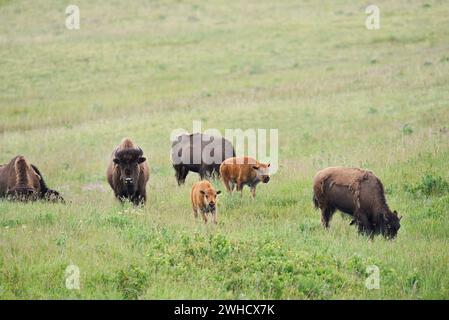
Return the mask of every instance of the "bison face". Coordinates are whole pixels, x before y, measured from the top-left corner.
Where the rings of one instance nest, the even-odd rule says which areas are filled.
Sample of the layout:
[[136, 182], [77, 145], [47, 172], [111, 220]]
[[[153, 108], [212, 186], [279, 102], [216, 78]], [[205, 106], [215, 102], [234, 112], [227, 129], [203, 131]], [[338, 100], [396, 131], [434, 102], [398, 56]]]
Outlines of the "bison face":
[[255, 169], [256, 175], [258, 180], [263, 182], [264, 183], [268, 183], [270, 179], [269, 172], [270, 163], [266, 164], [258, 163], [257, 165], [253, 166], [254, 171]]
[[136, 188], [139, 177], [140, 171], [139, 164], [140, 164], [146, 161], [146, 159], [143, 155], [143, 151], [139, 148], [137, 149], [124, 149], [116, 152], [113, 161], [118, 169], [119, 175], [120, 180], [126, 188], [126, 189], [134, 191]]
[[394, 239], [397, 235], [398, 232], [400, 228], [400, 221], [402, 217], [398, 217], [397, 211], [391, 212], [392, 211], [388, 212], [384, 218], [385, 220], [385, 225], [384, 236], [388, 239]]
[[207, 212], [215, 212], [216, 209], [217, 197], [221, 192], [222, 191], [216, 191], [212, 189], [208, 189], [206, 190], [200, 190], [201, 193], [204, 197], [204, 204]]

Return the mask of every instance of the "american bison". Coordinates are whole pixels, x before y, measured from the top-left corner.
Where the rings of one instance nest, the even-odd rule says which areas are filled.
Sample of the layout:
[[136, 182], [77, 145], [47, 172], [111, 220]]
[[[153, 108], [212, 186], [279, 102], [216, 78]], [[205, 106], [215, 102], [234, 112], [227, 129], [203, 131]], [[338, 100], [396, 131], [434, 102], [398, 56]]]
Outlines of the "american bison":
[[256, 196], [256, 187], [259, 182], [268, 183], [270, 179], [269, 172], [270, 164], [261, 163], [250, 157], [235, 157], [224, 160], [220, 167], [220, 172], [221, 178], [227, 190], [231, 193], [236, 185], [237, 191], [241, 191], [241, 195], [243, 195], [243, 189], [244, 185], [249, 185], [253, 198]]
[[178, 185], [184, 184], [189, 171], [198, 173], [201, 179], [214, 176], [219, 176], [219, 169], [222, 162], [226, 159], [231, 157], [235, 157], [235, 151], [231, 143], [226, 138], [197, 133], [192, 134], [185, 134], [179, 135], [172, 145], [171, 155], [173, 167], [175, 170], [175, 175]]
[[121, 201], [129, 200], [136, 205], [142, 204], [146, 202], [146, 185], [149, 179], [149, 167], [145, 157], [144, 158], [142, 149], [134, 144], [129, 138], [125, 138], [113, 152], [107, 170], [107, 180], [113, 190], [116, 197]]
[[0, 166], [0, 198], [7, 198], [12, 200], [27, 201], [44, 200], [54, 202], [64, 202], [64, 200], [60, 194], [56, 191], [48, 188], [41, 173], [37, 167], [29, 163], [25, 157], [20, 155], [15, 157], [7, 164]]
[[207, 223], [208, 219], [206, 214], [211, 213], [212, 217], [214, 223], [217, 224], [217, 195], [221, 193], [221, 191], [216, 191], [210, 182], [205, 180], [195, 183], [192, 187], [191, 194], [191, 198], [192, 208], [196, 219], [198, 216], [198, 211], [200, 211], [202, 215], [204, 222]]
[[400, 218], [395, 210], [393, 213], [389, 208], [386, 202], [383, 186], [381, 182], [371, 171], [357, 168], [335, 167], [330, 167], [317, 172], [313, 180], [313, 200], [315, 207], [321, 209], [321, 219], [324, 227], [328, 228], [332, 216], [337, 209], [354, 217], [351, 225], [355, 223], [358, 227], [359, 233], [368, 235], [372, 238], [375, 235], [380, 233], [386, 238], [390, 239], [395, 238], [400, 227]]

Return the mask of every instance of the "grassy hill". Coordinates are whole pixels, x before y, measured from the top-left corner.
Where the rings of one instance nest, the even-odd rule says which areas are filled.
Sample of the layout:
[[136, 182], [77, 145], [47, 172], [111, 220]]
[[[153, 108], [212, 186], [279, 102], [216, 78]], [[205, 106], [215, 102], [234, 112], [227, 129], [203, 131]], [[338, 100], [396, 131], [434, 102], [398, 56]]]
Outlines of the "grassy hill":
[[[0, 201], [0, 299], [52, 298], [149, 299], [161, 298], [388, 299], [449, 299], [449, 63], [448, 6], [443, 0], [376, 1], [381, 13], [381, 30], [366, 30], [365, 2], [343, 1], [207, 1], [76, 1], [81, 13], [80, 30], [68, 30], [65, 26], [65, 1], [0, 1], [0, 164], [19, 154], [25, 155], [40, 168], [50, 186], [62, 192], [68, 204], [23, 204]], [[267, 185], [259, 185], [257, 199], [253, 202], [247, 189], [242, 200], [237, 194], [220, 196], [218, 226], [206, 225], [194, 220], [189, 201], [190, 186], [199, 178], [190, 173], [186, 185], [178, 188], [170, 162], [170, 133], [177, 128], [191, 130], [194, 119], [202, 121], [203, 128], [279, 129], [279, 170]], [[404, 216], [397, 240], [390, 241], [360, 237], [348, 219], [336, 213], [329, 231], [322, 230], [319, 212], [313, 210], [311, 180], [317, 169], [333, 165], [359, 166], [371, 169], [382, 179], [390, 207]], [[143, 210], [117, 204], [104, 175], [111, 150], [127, 135], [143, 147], [152, 168], [147, 205]], [[79, 267], [81, 290], [68, 290], [65, 286], [65, 270], [70, 263]], [[380, 290], [370, 290], [364, 287], [369, 265], [380, 267]], [[220, 181], [214, 182], [223, 191]]]

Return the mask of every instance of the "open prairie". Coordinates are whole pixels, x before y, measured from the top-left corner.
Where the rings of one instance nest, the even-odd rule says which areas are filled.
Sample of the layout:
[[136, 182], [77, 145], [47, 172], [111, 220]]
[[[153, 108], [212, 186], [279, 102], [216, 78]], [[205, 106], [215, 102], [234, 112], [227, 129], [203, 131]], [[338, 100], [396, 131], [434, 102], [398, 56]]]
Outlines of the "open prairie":
[[[49, 186], [61, 192], [67, 204], [0, 202], [0, 299], [8, 299], [390, 299], [449, 299], [449, 7], [446, 0], [374, 1], [380, 9], [380, 30], [366, 29], [365, 1], [195, 1], [73, 1], [80, 8], [80, 30], [66, 29], [66, 2], [53, 0], [0, 0], [0, 164], [21, 153], [40, 168]], [[279, 169], [268, 184], [259, 185], [255, 201], [246, 188], [243, 197], [221, 193], [218, 205], [218, 226], [193, 219], [189, 190], [199, 175], [190, 173], [184, 186], [178, 187], [170, 161], [170, 133], [177, 127], [192, 131], [192, 121], [199, 121], [206, 128], [279, 129]], [[327, 232], [321, 225], [320, 214], [312, 204], [312, 178], [319, 169], [337, 165], [370, 168], [384, 183], [388, 204], [403, 216], [398, 236], [394, 241], [361, 236], [346, 216], [336, 213]], [[143, 209], [117, 203], [106, 180], [106, 169], [112, 150], [123, 137], [131, 137], [144, 151], [151, 168], [147, 204]], [[79, 268], [80, 289], [68, 290], [66, 281], [77, 274], [65, 274], [69, 264]], [[365, 286], [372, 265], [379, 267], [380, 288], [370, 290]], [[226, 191], [219, 180], [214, 181], [215, 188]]]

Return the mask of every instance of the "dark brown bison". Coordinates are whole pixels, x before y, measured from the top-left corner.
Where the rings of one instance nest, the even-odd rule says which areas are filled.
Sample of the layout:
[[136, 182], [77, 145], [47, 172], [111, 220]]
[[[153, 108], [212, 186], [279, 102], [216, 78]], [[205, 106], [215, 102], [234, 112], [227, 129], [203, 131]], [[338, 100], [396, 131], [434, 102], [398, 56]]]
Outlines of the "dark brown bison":
[[56, 191], [48, 188], [41, 173], [37, 167], [29, 163], [25, 157], [20, 155], [15, 157], [7, 164], [0, 166], [0, 198], [7, 198], [13, 200], [26, 201], [45, 200], [55, 202], [64, 202], [64, 200], [60, 194]]
[[107, 180], [113, 190], [116, 197], [121, 201], [129, 200], [136, 205], [142, 204], [146, 202], [146, 185], [149, 179], [149, 168], [148, 163], [143, 155], [142, 149], [134, 144], [129, 138], [125, 138], [113, 152], [107, 170]]
[[192, 134], [183, 134], [178, 136], [172, 144], [171, 156], [173, 167], [175, 170], [175, 176], [179, 185], [184, 184], [189, 171], [198, 173], [201, 179], [220, 175], [219, 170], [221, 163], [225, 160], [231, 157], [235, 157], [235, 151], [231, 143], [226, 138], [197, 133]]
[[359, 232], [368, 235], [372, 237], [376, 234], [381, 234], [386, 238], [395, 238], [400, 227], [400, 218], [395, 210], [393, 213], [389, 208], [386, 202], [383, 185], [379, 179], [370, 171], [357, 168], [335, 167], [329, 167], [318, 172], [313, 179], [313, 200], [315, 207], [321, 209], [321, 219], [325, 228], [329, 228], [329, 223], [334, 212], [339, 210], [354, 217], [351, 225], [355, 223], [358, 227]]

